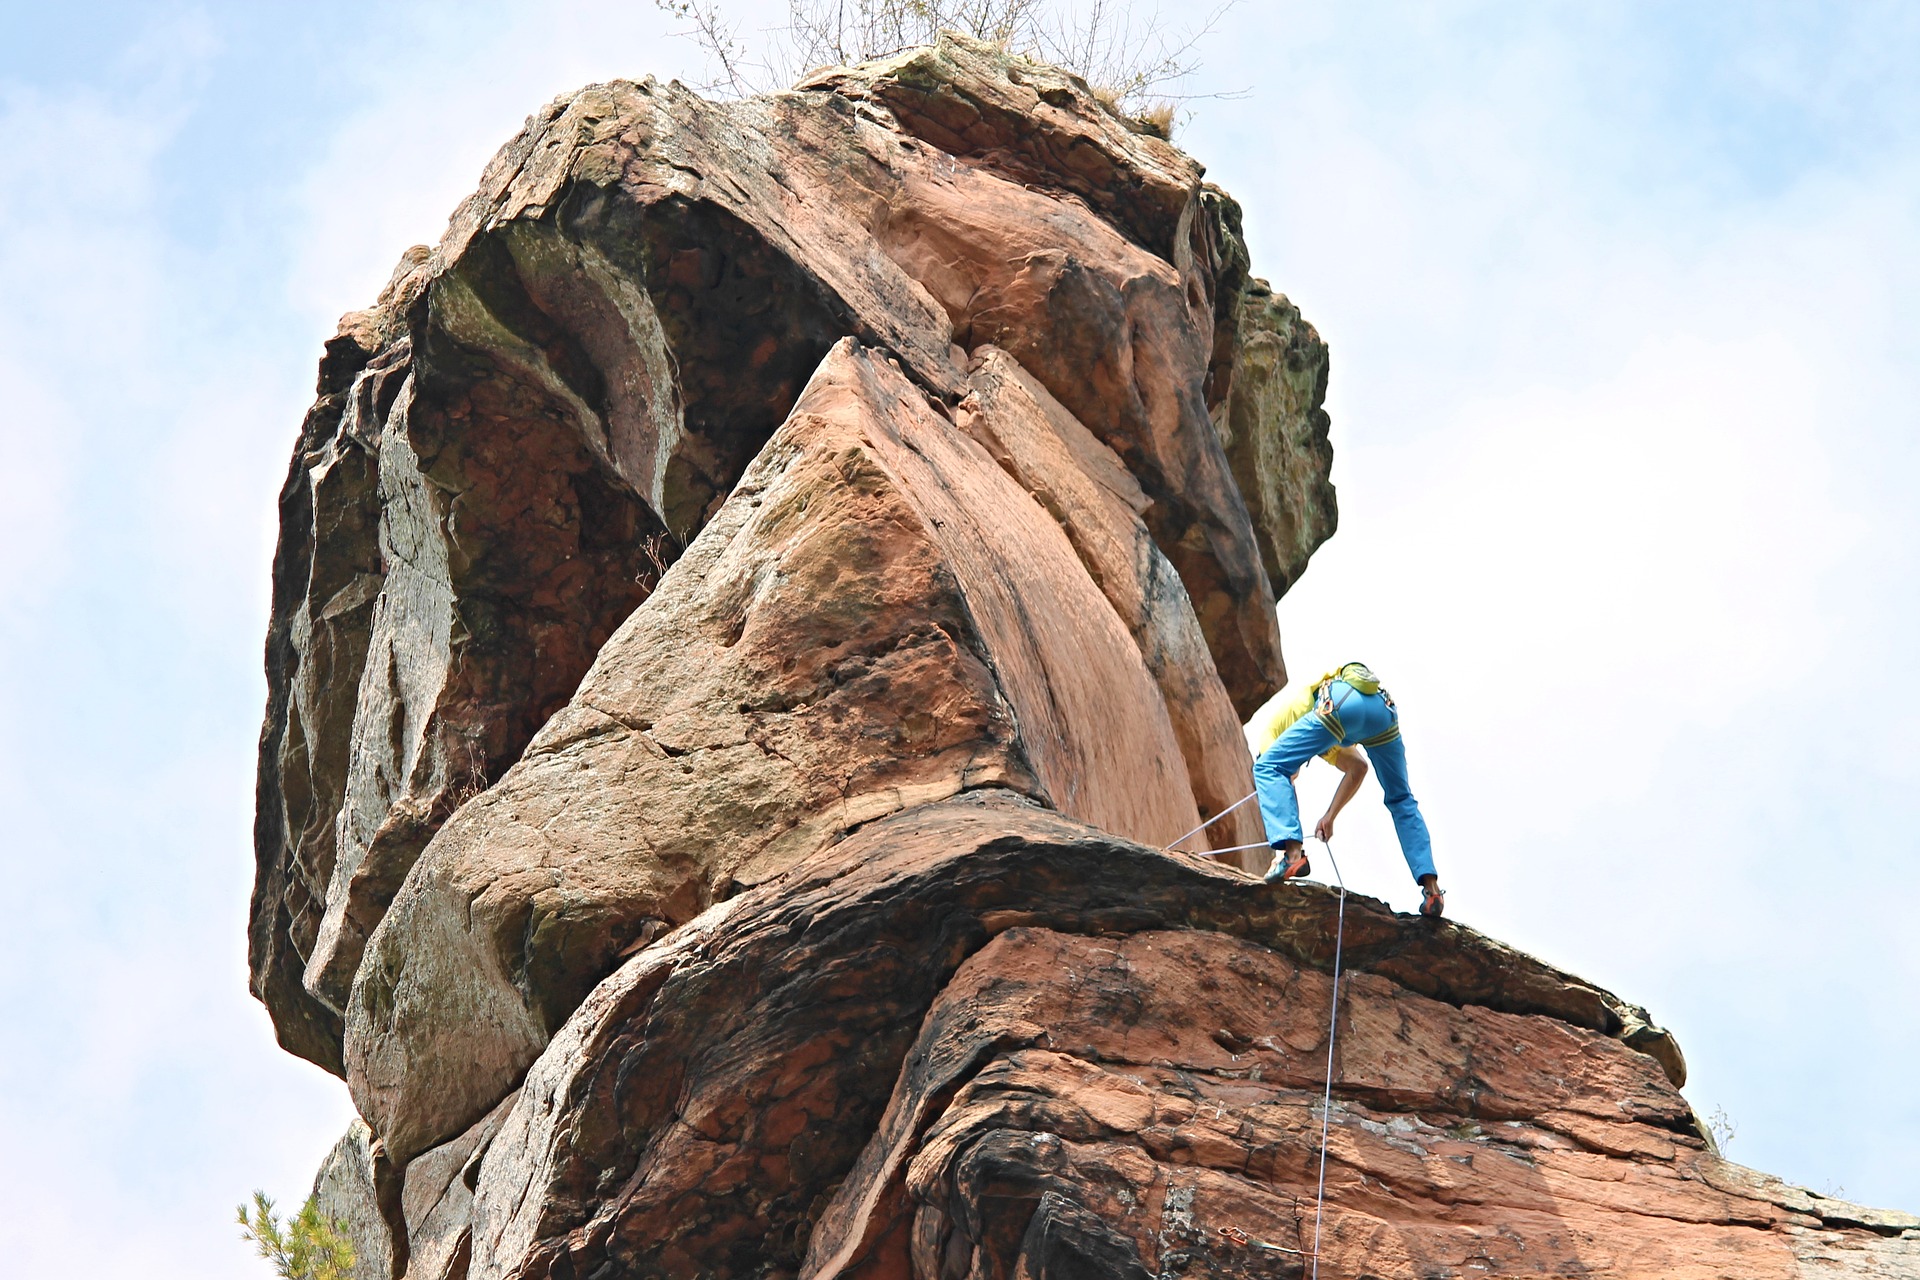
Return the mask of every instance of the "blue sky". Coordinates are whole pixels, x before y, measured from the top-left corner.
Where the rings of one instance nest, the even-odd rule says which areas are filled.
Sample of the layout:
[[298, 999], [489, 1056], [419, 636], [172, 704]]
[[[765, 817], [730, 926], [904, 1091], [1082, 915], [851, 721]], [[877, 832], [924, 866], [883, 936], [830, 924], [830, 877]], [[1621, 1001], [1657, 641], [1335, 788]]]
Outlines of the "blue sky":
[[[1920, 780], [1920, 717], [1915, 717], [1920, 231], [1920, 11], [1905, 5], [1246, 4], [1202, 47], [1208, 84], [1247, 95], [1195, 103], [1178, 137], [1245, 206], [1256, 269], [1299, 303], [1329, 341], [1342, 529], [1281, 608], [1296, 671], [1359, 655], [1381, 670], [1405, 707], [1410, 756], [1457, 916], [1649, 1005], [1690, 1054], [1695, 1105], [1733, 1118], [1735, 1159], [1867, 1201], [1920, 1210], [1920, 1107], [1908, 1080], [1920, 1050], [1920, 950], [1909, 800]], [[407, 244], [432, 240], [495, 148], [545, 99], [597, 78], [700, 73], [698, 54], [635, 0], [620, 4], [49, 5], [0, 7], [0, 845], [12, 913], [0, 940], [1, 1252], [32, 1273], [118, 1268], [158, 1277], [261, 1276], [226, 1220], [254, 1185], [295, 1198], [350, 1112], [338, 1082], [279, 1052], [243, 981], [252, 768], [275, 495], [333, 318], [370, 300]], [[1351, 883], [1412, 906], [1384, 814], [1358, 804], [1336, 842]]]

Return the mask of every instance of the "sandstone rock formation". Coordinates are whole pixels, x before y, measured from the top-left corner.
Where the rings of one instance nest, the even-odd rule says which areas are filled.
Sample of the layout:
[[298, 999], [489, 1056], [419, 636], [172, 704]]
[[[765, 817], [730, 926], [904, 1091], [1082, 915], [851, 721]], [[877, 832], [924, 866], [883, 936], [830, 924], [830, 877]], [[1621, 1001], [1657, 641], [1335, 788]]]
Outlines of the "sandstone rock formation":
[[1301, 574], [1314, 550], [1334, 534], [1337, 511], [1329, 477], [1332, 459], [1328, 417], [1322, 408], [1329, 374], [1328, 349], [1287, 298], [1273, 294], [1266, 282], [1253, 279], [1241, 295], [1235, 375], [1228, 398], [1215, 412], [1222, 443], [1253, 516], [1265, 568], [1279, 595]]
[[351, 1247], [357, 1276], [387, 1276], [396, 1274], [394, 1251], [396, 1238], [405, 1239], [389, 1220], [400, 1183], [389, 1163], [382, 1160], [374, 1148], [372, 1135], [366, 1124], [356, 1121], [333, 1147], [316, 1177], [313, 1194], [323, 1219], [333, 1224]]
[[605, 650], [571, 703], [550, 721], [498, 785], [460, 810], [430, 845], [374, 937], [347, 1012], [347, 1059], [356, 1101], [399, 1160], [462, 1130], [513, 1086], [545, 1042], [625, 949], [685, 923], [736, 885], [759, 882], [887, 813], [983, 786], [1010, 786], [1105, 829], [1163, 845], [1199, 823], [1177, 737], [1133, 638], [1083, 569], [1061, 527], [895, 369], [849, 340], [836, 348], [729, 499]]
[[[1073, 76], [947, 37], [938, 44], [730, 104], [650, 81], [593, 86], [543, 109], [497, 157], [436, 248], [410, 250], [375, 307], [342, 321], [283, 488], [259, 780], [252, 980], [287, 1048], [344, 1075], [362, 1117], [322, 1170], [322, 1202], [350, 1225], [361, 1278], [1301, 1275], [1319, 1147], [1336, 903], [1319, 887], [1261, 885], [1262, 858], [1161, 852], [1252, 789], [1239, 719], [1284, 682], [1274, 605], [1335, 526], [1323, 342], [1292, 305], [1251, 276], [1237, 209], [1184, 154], [1115, 114]], [[1920, 1257], [1920, 1222], [1818, 1199], [1718, 1160], [1684, 1100], [1680, 1050], [1643, 1010], [1457, 925], [1435, 926], [1357, 898], [1347, 905], [1322, 1260], [1329, 1274], [1891, 1275]], [[1221, 851], [1262, 840], [1248, 807], [1184, 842]]]
[[[720, 105], [654, 82], [597, 86], [547, 107], [496, 159], [435, 250], [411, 250], [376, 307], [342, 322], [284, 488], [255, 837], [260, 866], [253, 917], [253, 979], [288, 1049], [340, 1071], [341, 1020], [364, 947], [425, 844], [461, 801], [497, 780], [574, 688], [605, 640], [718, 508], [836, 341], [851, 335], [902, 364], [903, 375], [947, 406], [967, 396], [974, 352], [998, 343], [1123, 462], [1147, 501], [1138, 513], [1187, 596], [1226, 695], [1243, 715], [1285, 680], [1261, 540], [1211, 420], [1231, 393], [1246, 272], [1229, 201], [1200, 192], [1198, 165], [1157, 138], [1131, 131], [1072, 78], [956, 40], [767, 98]], [[1298, 522], [1331, 529], [1325, 474], [1292, 500], [1326, 510]], [[1214, 794], [1209, 762], [1195, 790]]]

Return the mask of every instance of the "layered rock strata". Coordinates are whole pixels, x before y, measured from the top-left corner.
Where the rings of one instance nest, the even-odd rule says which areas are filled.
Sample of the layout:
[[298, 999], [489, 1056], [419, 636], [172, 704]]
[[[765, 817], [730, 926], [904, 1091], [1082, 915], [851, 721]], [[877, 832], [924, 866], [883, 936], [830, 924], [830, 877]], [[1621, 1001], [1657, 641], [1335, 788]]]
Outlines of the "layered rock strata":
[[[1300, 1276], [1312, 1251], [1336, 896], [1318, 885], [1278, 889], [1113, 838], [996, 787], [897, 813], [711, 910], [631, 957], [585, 999], [498, 1112], [412, 1168], [463, 1166], [458, 1250], [470, 1276]], [[1436, 927], [1358, 896], [1347, 901], [1320, 1259], [1327, 1275], [1898, 1276], [1920, 1261], [1920, 1219], [1819, 1198], [1717, 1158], [1676, 1086], [1685, 1076], [1677, 1051], [1640, 1009], [1457, 925]]]
[[[357, 1278], [1300, 1275], [1327, 1076], [1334, 898], [1257, 881], [1264, 858], [1163, 853], [1261, 842], [1251, 807], [1189, 835], [1252, 790], [1240, 718], [1285, 681], [1273, 606], [1336, 525], [1325, 411], [1327, 348], [1294, 306], [1251, 275], [1236, 208], [1187, 156], [1103, 106], [1079, 79], [955, 37], [875, 63], [823, 72], [786, 93], [724, 104], [654, 81], [593, 86], [547, 107], [497, 157], [436, 248], [410, 250], [374, 307], [342, 321], [283, 489], [259, 778], [252, 979], [287, 1048], [344, 1075], [362, 1118], [331, 1155], [317, 1189], [355, 1241]], [[1681, 1095], [1680, 1050], [1643, 1010], [1474, 933], [1348, 903], [1320, 1259], [1332, 1274], [1891, 1275], [1914, 1259], [1916, 1222], [1814, 1198], [1718, 1160]]]
[[[259, 789], [252, 979], [289, 1049], [339, 1071], [342, 1016], [365, 945], [424, 846], [460, 802], [495, 782], [569, 695], [606, 639], [717, 511], [835, 342], [850, 335], [899, 363], [905, 377], [947, 407], [972, 395], [974, 355], [996, 344], [1127, 469], [1141, 520], [1209, 651], [1191, 670], [1243, 714], [1284, 682], [1263, 540], [1215, 424], [1231, 393], [1246, 276], [1229, 201], [1200, 189], [1198, 165], [1157, 138], [1132, 131], [1071, 77], [953, 40], [765, 98], [721, 104], [654, 81], [596, 86], [548, 107], [498, 156], [435, 250], [411, 250], [379, 304], [342, 322], [283, 492]], [[1332, 527], [1325, 476], [1296, 495], [1304, 526]], [[1195, 789], [1213, 803], [1218, 762], [1194, 756]], [[1227, 438], [1291, 437], [1278, 421]]]
[[399, 1160], [460, 1131], [512, 1087], [551, 1034], [624, 951], [682, 925], [738, 886], [764, 880], [879, 816], [983, 786], [1007, 786], [1103, 828], [1161, 845], [1199, 824], [1178, 737], [1134, 639], [1082, 566], [1061, 526], [895, 368], [850, 340], [836, 348], [719, 512], [604, 651], [571, 703], [550, 721], [499, 784], [461, 809], [430, 845], [376, 934], [353, 990], [347, 1021], [348, 1078], [359, 1106]]

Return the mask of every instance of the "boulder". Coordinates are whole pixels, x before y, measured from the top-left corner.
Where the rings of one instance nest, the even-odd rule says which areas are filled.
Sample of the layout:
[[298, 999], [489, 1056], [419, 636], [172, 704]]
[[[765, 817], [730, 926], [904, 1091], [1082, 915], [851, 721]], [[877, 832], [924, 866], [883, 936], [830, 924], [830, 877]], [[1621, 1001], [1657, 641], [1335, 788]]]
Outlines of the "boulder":
[[605, 649], [568, 707], [556, 715], [497, 786], [467, 804], [435, 838], [379, 928], [353, 990], [345, 1044], [350, 1088], [361, 1111], [400, 1161], [464, 1129], [509, 1091], [555, 1029], [624, 952], [684, 923], [738, 886], [765, 880], [873, 818], [980, 786], [1007, 785], [1100, 828], [1165, 844], [1199, 823], [1178, 735], [1129, 630], [1084, 570], [1066, 533], [980, 446], [886, 360], [848, 340], [836, 347], [728, 501]]
[[[403, 276], [374, 318], [350, 317], [322, 369], [323, 391], [284, 491], [269, 659], [269, 712], [261, 750], [252, 949], [255, 987], [276, 1011], [284, 1044], [337, 1071], [339, 1014], [367, 937], [426, 841], [454, 807], [496, 779], [572, 690], [600, 645], [657, 578], [664, 534], [645, 508], [610, 482], [578, 435], [528, 407], [529, 389], [498, 368], [470, 365], [462, 383], [431, 398], [417, 393], [432, 364], [419, 359], [393, 312], [418, 305], [419, 275]], [[359, 344], [391, 339], [376, 353]]]
[[1272, 591], [1262, 568], [1257, 535], [1208, 415], [1219, 261], [1212, 222], [1201, 210], [1196, 173], [1181, 237], [1166, 260], [1132, 243], [1119, 229], [1034, 186], [1008, 181], [992, 164], [903, 167], [876, 233], [878, 244], [939, 302], [951, 324], [955, 343], [969, 350], [991, 343], [1013, 357], [1071, 413], [1120, 456], [1152, 503], [1143, 514], [1155, 540], [1179, 572], [1207, 636], [1217, 673], [1241, 714], [1248, 714], [1285, 683]]
[[307, 993], [302, 978], [319, 929], [335, 861], [335, 826], [345, 798], [357, 689], [371, 641], [373, 609], [384, 580], [379, 538], [380, 510], [376, 448], [379, 426], [403, 380], [408, 352], [399, 345], [376, 370], [366, 366], [404, 332], [394, 299], [407, 279], [402, 271], [372, 310], [347, 316], [320, 365], [319, 398], [306, 417], [279, 500], [280, 531], [273, 569], [273, 599], [266, 649], [269, 700], [260, 744], [254, 840], [258, 864], [249, 921], [251, 989], [269, 1006], [282, 1047], [340, 1074], [340, 1010]]
[[[1185, 760], [1192, 792], [1202, 818], [1212, 820], [1253, 791], [1251, 764], [1236, 711], [1215, 671], [1204, 636], [1180, 576], [1152, 538], [1143, 517], [1152, 504], [1124, 463], [1007, 354], [987, 345], [976, 350], [969, 395], [957, 408], [956, 421], [983, 443], [996, 460], [1061, 525], [1085, 569], [1131, 634], [1161, 694]], [[1183, 844], [1186, 849], [1231, 849], [1264, 841], [1264, 832], [1258, 813], [1248, 804]], [[1231, 856], [1237, 865], [1258, 874], [1272, 861], [1265, 849], [1244, 849]]]
[[790, 93], [719, 104], [655, 81], [596, 84], [546, 107], [498, 154], [436, 248], [410, 250], [376, 307], [341, 322], [283, 492], [260, 765], [251, 948], [253, 983], [288, 1048], [338, 1072], [345, 1001], [367, 941], [423, 848], [462, 801], [496, 782], [574, 690], [596, 652], [727, 498], [835, 341], [850, 336], [898, 361], [904, 376], [948, 407], [970, 394], [968, 348], [996, 343], [1123, 460], [1149, 502], [1139, 514], [1192, 604], [1217, 680], [1243, 715], [1285, 680], [1262, 542], [1212, 424], [1230, 379], [1245, 253], [1193, 161], [1115, 115], [1075, 79], [956, 36], [917, 55], [826, 75]]
[[1008, 56], [994, 45], [948, 31], [932, 43], [855, 66], [828, 68], [800, 82], [798, 90], [829, 89], [848, 100], [881, 108], [896, 127], [956, 160], [965, 160], [1024, 185], [1041, 187], [1082, 200], [1134, 242], [1170, 262], [1179, 252], [1193, 212], [1192, 201], [1203, 169], [1190, 157], [1101, 101], [1083, 78], [1061, 68]]

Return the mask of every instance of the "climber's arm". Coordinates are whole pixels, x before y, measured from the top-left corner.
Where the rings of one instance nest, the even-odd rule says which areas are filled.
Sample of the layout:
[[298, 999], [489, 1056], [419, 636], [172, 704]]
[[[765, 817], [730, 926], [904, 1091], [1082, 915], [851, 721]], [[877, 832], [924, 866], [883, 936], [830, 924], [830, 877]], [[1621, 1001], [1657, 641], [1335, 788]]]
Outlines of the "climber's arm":
[[1342, 775], [1327, 810], [1315, 827], [1315, 836], [1324, 841], [1330, 839], [1336, 817], [1358, 791], [1368, 772], [1369, 766], [1363, 755], [1355, 748], [1342, 746], [1335, 751], [1333, 762]]

